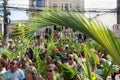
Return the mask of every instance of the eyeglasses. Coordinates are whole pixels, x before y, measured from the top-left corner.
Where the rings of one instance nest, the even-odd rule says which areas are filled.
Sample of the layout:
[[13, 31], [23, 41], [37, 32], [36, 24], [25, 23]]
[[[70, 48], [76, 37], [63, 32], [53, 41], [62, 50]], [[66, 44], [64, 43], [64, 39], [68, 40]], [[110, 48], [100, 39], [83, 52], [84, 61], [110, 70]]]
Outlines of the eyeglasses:
[[47, 72], [52, 72], [54, 70], [47, 70]]

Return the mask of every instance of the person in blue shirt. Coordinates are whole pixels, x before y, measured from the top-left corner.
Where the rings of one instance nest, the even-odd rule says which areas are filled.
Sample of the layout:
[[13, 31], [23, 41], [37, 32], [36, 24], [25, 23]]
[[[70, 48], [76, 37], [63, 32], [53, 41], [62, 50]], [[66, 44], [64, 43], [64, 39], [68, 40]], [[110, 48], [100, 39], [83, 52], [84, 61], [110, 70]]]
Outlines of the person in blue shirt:
[[17, 60], [14, 59], [10, 64], [10, 69], [5, 72], [2, 77], [2, 80], [24, 80], [25, 78], [24, 72], [20, 69], [18, 68], [19, 64]]

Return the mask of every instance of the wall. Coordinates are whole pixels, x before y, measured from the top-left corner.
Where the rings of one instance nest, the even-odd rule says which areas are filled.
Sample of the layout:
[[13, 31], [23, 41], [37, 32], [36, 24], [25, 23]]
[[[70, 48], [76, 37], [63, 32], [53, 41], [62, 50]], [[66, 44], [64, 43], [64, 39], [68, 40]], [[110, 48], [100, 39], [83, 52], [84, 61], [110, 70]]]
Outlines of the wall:
[[105, 13], [105, 14], [98, 16], [97, 19], [99, 20], [111, 30], [113, 31], [113, 25], [117, 23], [117, 14], [115, 13]]

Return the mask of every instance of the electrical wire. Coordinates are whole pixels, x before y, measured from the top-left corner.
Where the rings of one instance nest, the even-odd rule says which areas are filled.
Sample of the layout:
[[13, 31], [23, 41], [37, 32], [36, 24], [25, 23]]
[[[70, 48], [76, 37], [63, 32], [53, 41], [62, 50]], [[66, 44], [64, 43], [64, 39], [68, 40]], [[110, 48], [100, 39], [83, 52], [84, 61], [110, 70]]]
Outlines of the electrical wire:
[[[34, 7], [36, 8], [32, 7], [34, 5], [25, 5], [21, 4], [17, 5], [15, 4], [11, 4], [7, 6], [10, 10], [12, 10], [19, 11], [17, 10], [24, 11], [29, 11], [36, 12], [44, 10], [43, 9], [39, 7], [38, 8]], [[117, 9], [109, 9], [95, 8], [84, 8], [86, 9], [82, 12], [95, 12], [93, 13], [100, 12], [113, 12], [111, 13], [116, 12], [117, 12]], [[107, 1], [108, 4], [109, 2], [112, 6], [113, 3], [117, 3], [112, 1]], [[98, 2], [94, 3], [94, 4], [98, 4], [102, 2]], [[86, 2], [81, 2], [81, 4], [84, 3]], [[101, 6], [104, 4], [100, 4]], [[54, 6], [50, 6], [48, 7], [52, 7]], [[103, 1], [106, 2], [106, 1], [107, 0]], [[3, 8], [1, 5], [0, 8], [2, 7]], [[58, 7], [60, 7], [59, 5]], [[93, 4], [92, 2], [91, 3]], [[10, 5], [11, 5], [11, 6], [10, 7]], [[15, 6], [16, 6], [16, 7], [15, 8]], [[45, 5], [45, 7], [46, 7], [46, 6]], [[26, 7], [27, 7], [27, 8], [26, 9]], [[29, 7], [31, 8], [28, 8]], [[1, 10], [0, 9], [0, 11], [1, 11]], [[3, 10], [2, 9], [2, 11], [3, 11]]]
[[[45, 9], [39, 8], [28, 8], [14, 7], [8, 7], [9, 10], [20, 11], [25, 11], [32, 12], [36, 12], [43, 11]], [[92, 9], [87, 9], [83, 11], [79, 11], [82, 12], [94, 12], [92, 13], [100, 12], [98, 13], [104, 12], [109, 13], [113, 13], [117, 12], [117, 9], [104, 9], [94, 8], [96, 9], [90, 8]], [[0, 11], [4, 11], [2, 8]]]

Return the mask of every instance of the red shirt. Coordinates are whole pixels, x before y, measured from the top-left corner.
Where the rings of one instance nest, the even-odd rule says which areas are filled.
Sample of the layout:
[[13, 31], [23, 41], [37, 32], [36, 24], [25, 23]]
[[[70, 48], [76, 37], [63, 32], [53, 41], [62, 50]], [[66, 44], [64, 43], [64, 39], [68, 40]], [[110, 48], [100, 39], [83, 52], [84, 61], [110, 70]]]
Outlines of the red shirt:
[[53, 80], [51, 78], [47, 78], [46, 80]]

